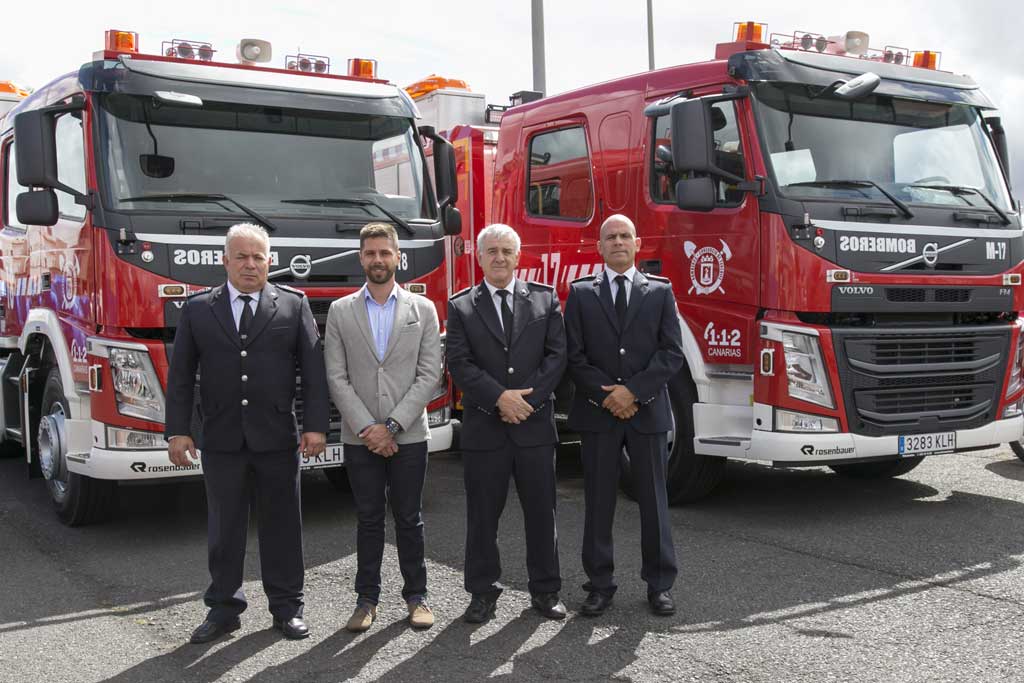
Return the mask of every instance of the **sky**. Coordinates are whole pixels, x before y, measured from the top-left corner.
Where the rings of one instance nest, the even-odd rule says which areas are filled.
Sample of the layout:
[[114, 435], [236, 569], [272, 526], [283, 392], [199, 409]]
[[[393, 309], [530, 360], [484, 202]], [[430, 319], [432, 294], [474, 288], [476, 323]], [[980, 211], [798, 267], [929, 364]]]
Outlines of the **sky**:
[[[162, 42], [174, 38], [209, 41], [226, 61], [234, 61], [234, 45], [243, 37], [263, 38], [273, 43], [273, 65], [283, 65], [285, 56], [299, 51], [331, 57], [333, 73], [343, 72], [349, 57], [377, 58], [380, 76], [403, 87], [432, 73], [465, 80], [474, 91], [486, 93], [489, 103], [507, 104], [510, 93], [532, 88], [531, 0], [396, 0], [323, 2], [250, 0], [246, 2], [196, 1], [105, 3], [52, 0], [48, 2], [14, 2], [4, 11], [4, 39], [0, 49], [0, 80], [10, 79], [36, 88], [89, 60], [93, 51], [102, 48], [104, 29], [115, 28], [139, 32], [142, 52], [157, 52]], [[809, 31], [833, 36], [855, 29], [869, 33], [871, 47], [894, 45], [942, 52], [941, 69], [971, 75], [1001, 110], [1011, 148], [1011, 177], [1016, 197], [1024, 197], [1024, 44], [1018, 34], [1022, 25], [1015, 6], [1004, 0], [858, 1], [845, 3], [772, 2], [735, 0], [729, 3], [653, 0], [656, 68], [711, 59], [716, 43], [731, 41], [733, 21], [767, 22], [769, 32]], [[552, 94], [648, 69], [646, 0], [599, 3], [583, 0], [546, 0], [544, 10], [547, 93]]]

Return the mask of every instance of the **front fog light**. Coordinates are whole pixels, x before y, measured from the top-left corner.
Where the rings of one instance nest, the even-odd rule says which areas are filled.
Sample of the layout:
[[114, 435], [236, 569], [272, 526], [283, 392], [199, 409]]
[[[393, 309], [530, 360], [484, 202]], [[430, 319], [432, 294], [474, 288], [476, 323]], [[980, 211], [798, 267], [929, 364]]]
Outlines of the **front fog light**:
[[821, 355], [817, 336], [785, 331], [782, 335], [788, 384], [788, 393], [792, 397], [807, 401], [829, 408], [835, 407]]
[[169, 446], [161, 433], [142, 431], [107, 426], [106, 431], [108, 448], [119, 449], [129, 449], [166, 450]]
[[839, 428], [838, 421], [833, 418], [784, 410], [775, 409], [775, 431], [792, 432], [810, 432], [815, 433], [838, 432]]
[[1002, 417], [1004, 419], [1012, 418], [1024, 414], [1024, 399], [1021, 399], [1005, 407]]

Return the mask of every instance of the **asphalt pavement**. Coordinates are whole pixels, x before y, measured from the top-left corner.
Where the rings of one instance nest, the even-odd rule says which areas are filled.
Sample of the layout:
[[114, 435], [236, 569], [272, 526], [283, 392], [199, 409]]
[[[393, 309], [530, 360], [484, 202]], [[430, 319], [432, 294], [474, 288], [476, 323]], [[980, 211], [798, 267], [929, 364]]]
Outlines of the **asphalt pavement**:
[[634, 504], [620, 495], [615, 530], [619, 590], [613, 608], [599, 619], [577, 616], [584, 579], [580, 563], [583, 510], [582, 474], [571, 446], [559, 454], [559, 533], [565, 600], [571, 612], [565, 622], [548, 622], [529, 610], [520, 507], [512, 487], [501, 532], [505, 590], [494, 621], [476, 628], [459, 619], [469, 599], [461, 587], [465, 512], [459, 454], [434, 455], [429, 466], [425, 510], [430, 599], [438, 623], [422, 633], [407, 628], [391, 527], [385, 554], [384, 589], [377, 621], [367, 634], [351, 635], [343, 627], [354, 605], [355, 517], [350, 494], [336, 491], [319, 472], [303, 477], [307, 619], [314, 633], [305, 641], [285, 641], [272, 629], [261, 587], [255, 529], [251, 529], [246, 575], [249, 604], [240, 632], [208, 646], [189, 645], [186, 638], [206, 613], [200, 598], [207, 582], [205, 551], [205, 500], [201, 483], [123, 487], [116, 517], [102, 526], [63, 528], [51, 511], [42, 482], [25, 480], [23, 462], [0, 460], [0, 681], [412, 681], [550, 680], [723, 681], [1024, 681], [1024, 464], [1007, 449], [933, 457], [903, 478], [868, 482], [840, 478], [823, 468], [783, 471], [732, 462], [723, 488], [705, 502], [671, 509], [680, 573], [674, 593], [680, 613], [668, 619], [648, 615], [639, 570], [638, 515]]

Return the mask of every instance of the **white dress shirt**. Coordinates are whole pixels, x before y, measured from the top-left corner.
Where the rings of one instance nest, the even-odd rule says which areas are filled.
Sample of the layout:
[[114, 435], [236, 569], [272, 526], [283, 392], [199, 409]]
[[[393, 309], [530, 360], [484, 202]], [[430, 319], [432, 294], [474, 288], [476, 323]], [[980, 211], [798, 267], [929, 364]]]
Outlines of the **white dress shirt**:
[[[631, 266], [628, 270], [621, 274], [626, 277], [625, 284], [625, 293], [627, 305], [628, 305], [634, 278], [636, 273], [636, 266]], [[610, 291], [613, 303], [618, 291], [618, 284], [615, 278], [621, 275], [619, 273], [606, 266], [605, 270], [606, 274], [609, 279]]]
[[[245, 302], [241, 301], [239, 297], [245, 294], [237, 290], [228, 280], [227, 286], [230, 296], [231, 308], [236, 330], [239, 328], [242, 313]], [[253, 299], [249, 304], [254, 316], [256, 312], [261, 294], [261, 290], [246, 294]]]
[[516, 281], [515, 277], [503, 288], [499, 288], [493, 285], [485, 279], [485, 284], [490, 294], [496, 310], [498, 319], [504, 333], [502, 313], [502, 299], [496, 292], [503, 290], [508, 291], [510, 295], [506, 297], [510, 310], [514, 313], [514, 296]]

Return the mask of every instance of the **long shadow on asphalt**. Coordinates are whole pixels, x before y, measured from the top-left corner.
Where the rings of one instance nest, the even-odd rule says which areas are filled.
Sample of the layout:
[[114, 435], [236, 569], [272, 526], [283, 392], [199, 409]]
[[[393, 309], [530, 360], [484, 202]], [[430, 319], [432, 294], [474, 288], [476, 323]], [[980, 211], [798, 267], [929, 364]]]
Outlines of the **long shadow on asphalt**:
[[[942, 497], [934, 488], [909, 478], [869, 481], [846, 480], [821, 469], [782, 471], [731, 463], [729, 477], [718, 493], [703, 502], [671, 509], [680, 573], [675, 592], [685, 619], [675, 627], [690, 630], [731, 630], [787, 620], [911, 594], [931, 586], [975, 581], [1016, 568], [1024, 547], [1020, 526], [1005, 521], [1024, 518], [1024, 505], [1015, 501], [958, 491]], [[51, 513], [42, 488], [5, 486], [0, 506], [6, 524], [19, 525], [41, 545], [62, 544], [62, 553], [77, 557], [75, 571], [95, 577], [117, 577], [106, 586], [105, 600], [115, 606], [142, 603], [161, 609], [175, 596], [193, 596], [205, 587], [205, 501], [201, 485], [194, 483], [171, 487], [125, 487], [116, 519], [105, 525], [71, 530], [45, 520]], [[355, 516], [350, 495], [336, 493], [320, 475], [303, 479], [307, 568], [316, 568], [351, 556], [355, 549]], [[461, 469], [457, 456], [443, 455], [430, 466], [426, 511], [428, 559], [461, 572], [465, 523], [461, 489]], [[572, 609], [579, 597], [571, 591], [582, 582], [579, 557], [583, 510], [578, 464], [560, 459], [559, 533], [566, 599]], [[615, 531], [619, 603], [642, 600], [636, 507], [620, 496]], [[18, 616], [25, 629], [53, 617], [96, 608], [92, 595], [62, 601], [53, 599]], [[533, 629], [513, 621], [501, 638], [472, 645], [484, 656], [479, 668], [485, 669], [514, 644], [514, 653]], [[347, 642], [337, 634], [299, 657], [319, 672]], [[502, 545], [522, 543], [522, 517], [512, 490], [502, 527]], [[453, 624], [422, 650], [459, 652], [470, 637], [460, 624]], [[527, 583], [521, 549], [505, 554], [506, 586], [524, 591]], [[543, 648], [580, 647], [575, 619]], [[338, 661], [371, 657], [376, 640], [356, 642]], [[250, 538], [246, 580], [259, 578], [255, 539]], [[1006, 477], [1017, 464], [992, 463], [987, 468]], [[0, 462], [0, 480], [12, 474], [16, 468]], [[425, 656], [415, 655], [418, 666], [432, 666]], [[643, 637], [627, 628], [620, 638]]]
[[1016, 458], [989, 463], [984, 467], [989, 471], [1002, 477], [1017, 481], [1024, 481], [1024, 462]]

